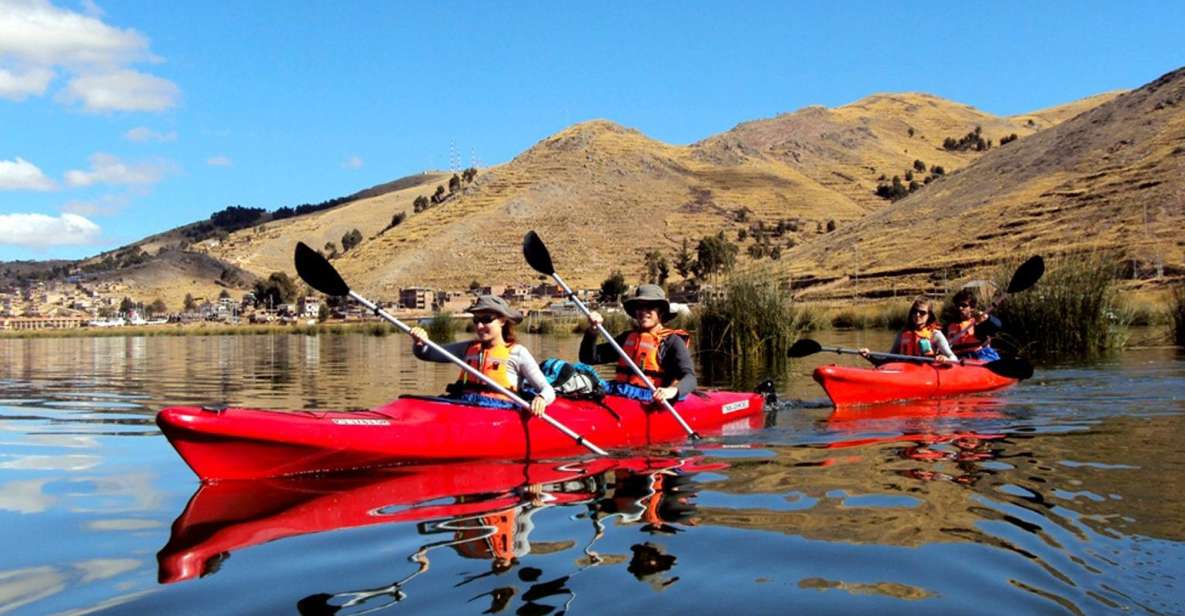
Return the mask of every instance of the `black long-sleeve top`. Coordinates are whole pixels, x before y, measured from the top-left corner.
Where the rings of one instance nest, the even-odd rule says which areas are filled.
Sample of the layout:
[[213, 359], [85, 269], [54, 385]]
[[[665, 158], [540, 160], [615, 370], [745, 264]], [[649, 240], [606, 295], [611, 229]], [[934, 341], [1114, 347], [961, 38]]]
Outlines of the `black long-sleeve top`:
[[[680, 335], [670, 335], [665, 338], [659, 348], [658, 355], [659, 364], [664, 376], [664, 383], [673, 383], [677, 381], [677, 397], [681, 399], [695, 389], [697, 385], [693, 362], [688, 347]], [[586, 333], [581, 343], [579, 358], [581, 362], [592, 365], [616, 362], [621, 358], [609, 343], [596, 344], [598, 331], [590, 328]], [[619, 345], [623, 345], [630, 332], [619, 334], [615, 339]], [[663, 383], [655, 383], [655, 385], [661, 387]]]

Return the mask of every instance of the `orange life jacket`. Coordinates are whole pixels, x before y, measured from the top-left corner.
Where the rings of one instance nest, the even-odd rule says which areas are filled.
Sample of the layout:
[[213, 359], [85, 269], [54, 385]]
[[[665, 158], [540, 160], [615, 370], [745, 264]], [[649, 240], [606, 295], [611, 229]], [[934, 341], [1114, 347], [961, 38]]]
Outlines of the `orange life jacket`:
[[454, 539], [459, 540], [468, 539], [468, 541], [461, 541], [455, 545], [456, 550], [463, 556], [471, 558], [507, 560], [514, 557], [514, 539], [518, 509], [514, 508], [482, 516], [472, 520], [458, 521], [459, 525], [472, 526], [472, 529], [455, 531]]
[[[664, 375], [659, 362], [659, 350], [666, 338], [673, 334], [679, 335], [690, 348], [690, 335], [686, 330], [666, 329], [660, 326], [653, 332], [643, 332], [633, 331], [627, 337], [622, 346], [625, 353], [651, 380], [657, 388], [670, 385], [669, 380]], [[615, 380], [646, 388], [646, 382], [633, 372], [624, 358], [618, 361]]]
[[[901, 333], [899, 350], [900, 354], [916, 356], [921, 356], [932, 357], [936, 355], [936, 350], [931, 342], [934, 332], [940, 331], [941, 327], [936, 323], [932, 323], [918, 330], [907, 329]], [[921, 342], [925, 340], [925, 345]]]
[[[513, 345], [497, 345], [487, 348], [479, 341], [474, 341], [467, 347], [464, 358], [466, 363], [506, 389], [512, 391], [516, 391], [518, 387], [511, 383], [507, 368], [509, 359]], [[508, 399], [503, 395], [490, 388], [484, 383], [462, 370], [457, 382], [466, 390], [479, 392], [485, 396], [503, 399]]]
[[[947, 329], [948, 339], [951, 345], [953, 352], [958, 356], [972, 355], [980, 350], [985, 345], [975, 336], [975, 319], [970, 319], [965, 321], [950, 324]], [[967, 328], [963, 335], [956, 341], [952, 338], [965, 328]]]

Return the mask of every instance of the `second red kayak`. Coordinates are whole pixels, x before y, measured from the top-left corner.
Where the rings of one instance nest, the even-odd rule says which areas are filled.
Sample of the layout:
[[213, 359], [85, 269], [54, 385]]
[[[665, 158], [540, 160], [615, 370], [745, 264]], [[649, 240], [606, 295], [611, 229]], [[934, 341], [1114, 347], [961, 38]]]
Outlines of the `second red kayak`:
[[[185, 461], [203, 481], [246, 479], [349, 470], [396, 464], [488, 459], [527, 460], [583, 454], [586, 449], [541, 419], [525, 419], [520, 411], [476, 407], [441, 398], [405, 396], [385, 405], [366, 411], [282, 411], [236, 408], [172, 407], [159, 412], [156, 423]], [[669, 412], [629, 399], [607, 395], [602, 401], [559, 399], [547, 409], [549, 415], [603, 448], [633, 448], [684, 439], [686, 434]], [[693, 394], [674, 405], [688, 423], [704, 434], [761, 429], [765, 402], [759, 393], [714, 391]]]
[[944, 397], [1002, 389], [1015, 384], [1017, 380], [996, 374], [975, 360], [966, 360], [960, 364], [925, 364], [901, 362], [886, 363], [876, 368], [849, 367], [831, 364], [818, 367], [813, 374], [814, 379], [822, 386], [835, 406], [876, 404], [897, 401]]

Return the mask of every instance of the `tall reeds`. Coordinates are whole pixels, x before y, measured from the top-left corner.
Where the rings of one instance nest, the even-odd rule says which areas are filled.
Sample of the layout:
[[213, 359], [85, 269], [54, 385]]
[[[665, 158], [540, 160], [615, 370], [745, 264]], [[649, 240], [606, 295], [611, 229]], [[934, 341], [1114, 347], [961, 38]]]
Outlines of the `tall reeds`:
[[[1032, 357], [1048, 359], [1090, 359], [1119, 348], [1126, 342], [1130, 315], [1122, 308], [1117, 286], [1120, 260], [1113, 254], [1104, 251], [1063, 256], [1048, 263], [1045, 275], [1035, 287], [1008, 297], [995, 313], [1003, 320], [1004, 332], [999, 338], [1002, 346], [1014, 346], [1016, 350]], [[1000, 269], [997, 278], [999, 288], [1005, 288], [1017, 264], [1013, 263]]]
[[453, 317], [451, 313], [437, 312], [433, 316], [428, 322], [425, 328], [431, 340], [438, 343], [443, 343], [452, 342], [460, 325]]
[[810, 321], [805, 312], [796, 309], [787, 293], [771, 280], [753, 275], [733, 277], [726, 282], [720, 294], [711, 296], [701, 304], [696, 313], [699, 353], [705, 365], [715, 356], [729, 358], [733, 364], [753, 363], [757, 359], [781, 359], [802, 330], [809, 328]]
[[1182, 281], [1173, 287], [1170, 302], [1170, 309], [1172, 320], [1173, 336], [1175, 343], [1179, 346], [1185, 346], [1185, 281]]

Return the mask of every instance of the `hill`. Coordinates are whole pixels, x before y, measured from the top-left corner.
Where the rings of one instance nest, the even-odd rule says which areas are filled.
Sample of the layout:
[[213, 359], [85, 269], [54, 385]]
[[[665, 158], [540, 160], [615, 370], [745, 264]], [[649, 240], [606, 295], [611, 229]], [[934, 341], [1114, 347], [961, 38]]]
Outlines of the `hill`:
[[794, 249], [779, 264], [778, 273], [804, 290], [798, 294], [805, 298], [900, 295], [939, 289], [988, 265], [1020, 255], [1039, 253], [1047, 255], [1080, 250], [1115, 249], [1132, 263], [1132, 276], [1148, 278], [1159, 272], [1185, 274], [1185, 237], [1179, 232], [1185, 222], [1185, 69], [1181, 68], [1131, 92], [1124, 93], [1059, 124], [992, 150], [960, 171], [933, 182], [929, 187], [816, 241]]

